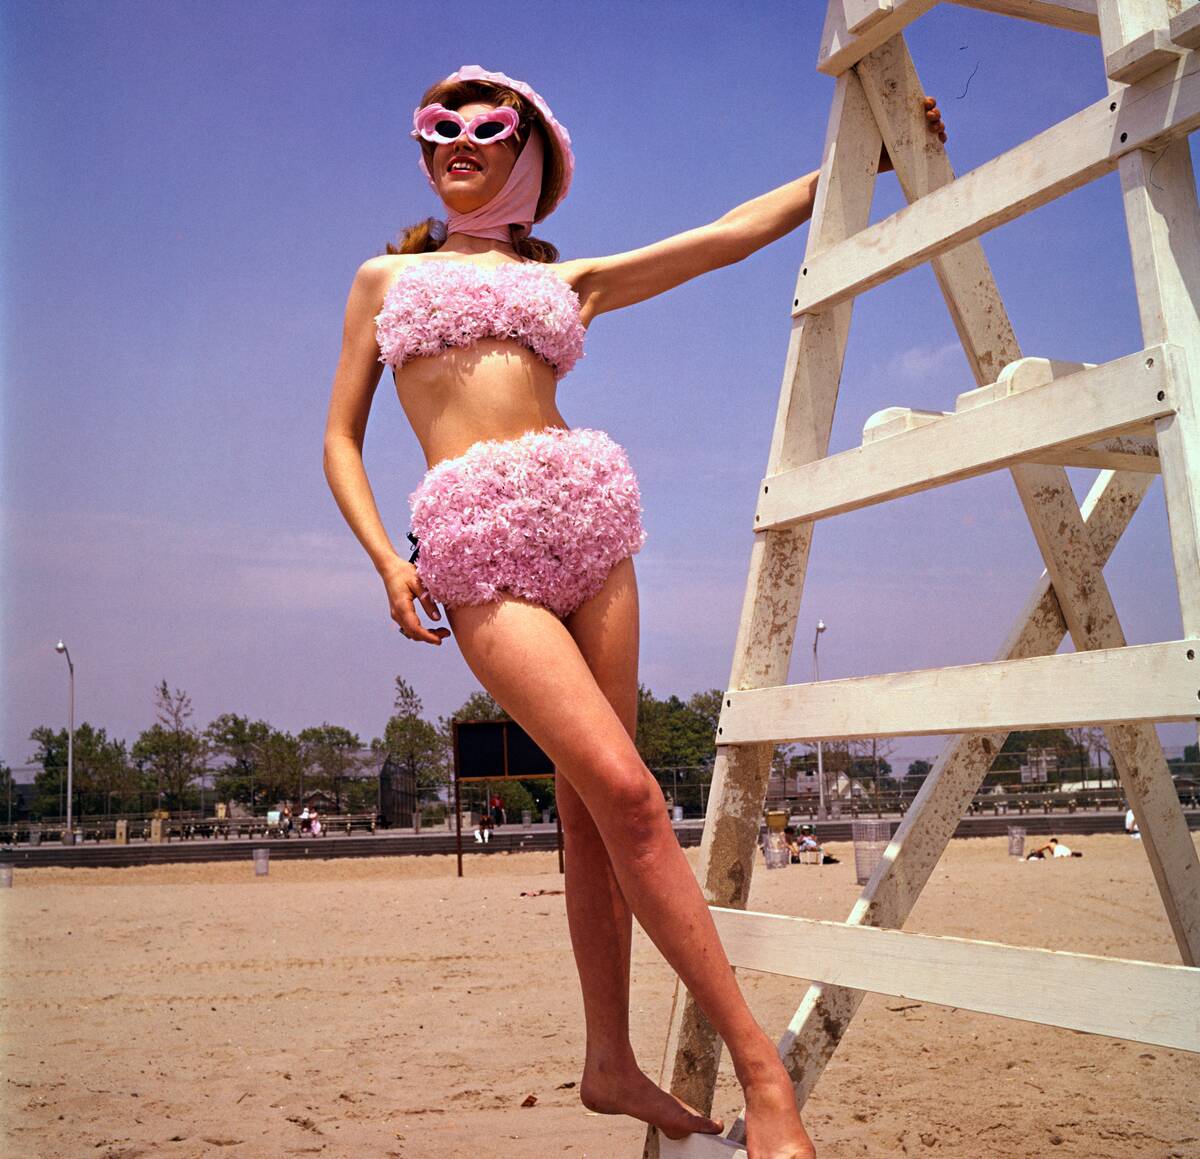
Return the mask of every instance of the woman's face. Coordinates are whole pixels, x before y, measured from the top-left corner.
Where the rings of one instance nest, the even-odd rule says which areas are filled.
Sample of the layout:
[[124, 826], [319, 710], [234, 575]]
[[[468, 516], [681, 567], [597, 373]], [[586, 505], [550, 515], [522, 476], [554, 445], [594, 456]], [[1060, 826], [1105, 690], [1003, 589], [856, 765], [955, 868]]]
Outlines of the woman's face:
[[[479, 145], [463, 133], [451, 143], [437, 143], [430, 166], [439, 195], [445, 204], [457, 213], [468, 213], [486, 204], [504, 187], [519, 154], [520, 146], [517, 134], [513, 133], [501, 141]], [[494, 110], [497, 106], [484, 102], [472, 102], [458, 107], [457, 111], [468, 123], [478, 114]]]

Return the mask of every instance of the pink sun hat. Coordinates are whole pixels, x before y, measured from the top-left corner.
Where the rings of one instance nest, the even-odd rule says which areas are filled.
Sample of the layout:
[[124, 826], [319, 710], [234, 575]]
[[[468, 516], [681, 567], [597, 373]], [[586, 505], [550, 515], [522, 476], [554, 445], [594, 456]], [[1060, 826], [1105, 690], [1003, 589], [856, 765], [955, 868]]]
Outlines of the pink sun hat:
[[[543, 215], [534, 218], [535, 222], [542, 220], [560, 204], [569, 190], [574, 170], [574, 159], [569, 132], [554, 116], [548, 104], [532, 87], [503, 73], [486, 70], [477, 65], [465, 65], [443, 79], [442, 84], [461, 81], [483, 81], [507, 87], [517, 92], [533, 104], [541, 116], [550, 136], [551, 144], [561, 158], [562, 180], [556, 198]], [[437, 187], [429, 171], [423, 151], [418, 161], [432, 188], [437, 192]]]

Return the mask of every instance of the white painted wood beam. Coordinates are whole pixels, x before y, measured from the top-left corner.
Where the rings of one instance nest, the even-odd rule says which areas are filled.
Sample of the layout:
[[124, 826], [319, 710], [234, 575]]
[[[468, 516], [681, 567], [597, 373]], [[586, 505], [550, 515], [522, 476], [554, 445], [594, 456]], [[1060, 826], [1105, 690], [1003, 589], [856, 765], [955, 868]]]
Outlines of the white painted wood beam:
[[1170, 36], [1173, 41], [1182, 47], [1189, 49], [1200, 47], [1200, 5], [1193, 0], [1171, 19], [1169, 24]]
[[[938, 0], [886, 0], [888, 6], [873, 12], [868, 6], [869, 0], [829, 0], [824, 27], [821, 36], [816, 67], [817, 71], [833, 77], [842, 75], [861, 59], [934, 7]], [[857, 32], [851, 30], [851, 22], [860, 28]]]
[[985, 940], [929, 935], [848, 923], [710, 907], [728, 958], [734, 966], [1096, 1034], [1200, 1053], [1200, 968], [1008, 945]]
[[819, 312], [859, 294], [1053, 200], [1117, 168], [1123, 156], [1139, 149], [1157, 148], [1200, 127], [1200, 53], [1190, 53], [1152, 85], [1132, 85], [1116, 91], [985, 164], [909, 200], [913, 203], [803, 263], [793, 298], [792, 315]]
[[679, 1140], [673, 1140], [660, 1136], [658, 1156], [662, 1159], [747, 1159], [747, 1153], [744, 1146], [719, 1135], [705, 1135], [692, 1133]]
[[1096, 0], [950, 0], [959, 6], [990, 12], [998, 15], [1021, 18], [1052, 27], [1092, 35], [1099, 35]]
[[1131, 435], [1122, 435], [1081, 449], [1067, 451], [1051, 455], [1033, 457], [1032, 462], [1102, 470], [1143, 472], [1156, 475], [1162, 471], [1155, 437], [1135, 437]]
[[1084, 447], [1095, 440], [1173, 413], [1181, 379], [1186, 390], [1187, 359], [1178, 347], [1158, 346], [956, 413], [762, 480], [753, 525], [756, 531], [789, 526], [802, 521], [821, 519], [996, 470], [1022, 459], [1045, 459], [1047, 452]]
[[1200, 640], [1193, 639], [817, 682], [725, 692], [718, 727], [718, 746], [770, 741], [777, 743], [849, 738], [1069, 728], [1101, 722], [1191, 721], [1200, 717]]

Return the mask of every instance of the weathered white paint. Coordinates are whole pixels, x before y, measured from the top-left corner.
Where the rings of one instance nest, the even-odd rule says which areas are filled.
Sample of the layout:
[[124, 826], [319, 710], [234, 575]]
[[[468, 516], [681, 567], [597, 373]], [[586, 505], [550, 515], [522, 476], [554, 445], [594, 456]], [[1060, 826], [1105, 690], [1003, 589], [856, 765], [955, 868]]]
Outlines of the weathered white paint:
[[862, 15], [861, 0], [829, 0], [826, 19], [821, 36], [816, 67], [818, 71], [833, 77], [839, 77], [866, 55], [894, 36], [934, 6], [939, 0], [891, 0], [890, 11], [873, 18], [869, 25], [857, 32], [851, 31], [848, 20], [857, 21]]
[[713, 907], [713, 916], [730, 962], [737, 967], [805, 979], [1160, 1046], [1200, 1052], [1200, 968], [1008, 945], [985, 940], [919, 934], [854, 924]]
[[1143, 425], [1174, 412], [1177, 378], [1186, 378], [1187, 364], [1182, 351], [1174, 347], [1154, 347], [990, 402], [943, 415], [914, 411], [915, 422], [905, 431], [897, 415], [871, 432], [874, 437], [859, 447], [762, 479], [753, 528], [776, 528], [828, 517], [975, 476], [1055, 451], [1080, 448], [1099, 438]]
[[1096, 11], [1096, 0], [949, 0], [962, 7], [967, 7], [1002, 15], [1027, 19], [1049, 26], [1092, 35], [1098, 35], [1099, 29]]
[[1107, 721], [1191, 721], [1200, 713], [1200, 639], [1194, 639], [834, 680], [726, 692], [718, 727], [718, 744], [810, 741], [830, 739], [1066, 728]]
[[[814, 313], [859, 294], [1118, 168], [1121, 157], [1140, 148], [1160, 148], [1171, 139], [1181, 139], [1200, 125], [1200, 54], [1190, 53], [1155, 78], [1158, 83], [1118, 90], [959, 178], [937, 183], [910, 205], [802, 264], [793, 300], [793, 314]], [[921, 163], [940, 170], [945, 153], [923, 154]]]

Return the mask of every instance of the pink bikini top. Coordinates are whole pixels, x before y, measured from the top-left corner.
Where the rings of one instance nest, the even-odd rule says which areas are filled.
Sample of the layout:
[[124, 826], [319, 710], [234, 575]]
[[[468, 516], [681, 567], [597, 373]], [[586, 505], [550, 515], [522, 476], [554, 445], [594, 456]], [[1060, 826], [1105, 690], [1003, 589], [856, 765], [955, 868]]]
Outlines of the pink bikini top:
[[376, 317], [376, 335], [381, 354], [379, 360], [397, 369], [409, 358], [434, 355], [450, 347], [468, 347], [485, 338], [510, 338], [522, 343], [551, 366], [560, 380], [583, 354], [585, 328], [580, 318], [580, 299], [568, 283], [539, 262], [510, 262], [495, 266], [433, 257], [408, 264], [386, 293], [381, 311]]

